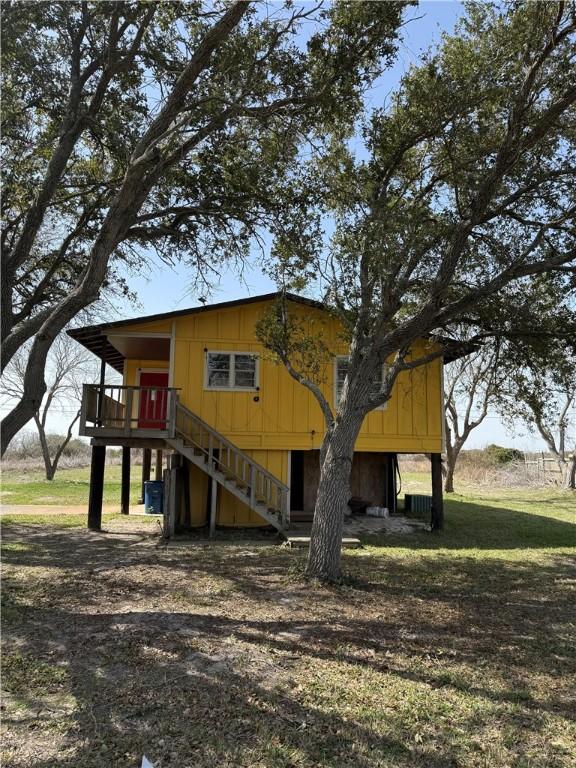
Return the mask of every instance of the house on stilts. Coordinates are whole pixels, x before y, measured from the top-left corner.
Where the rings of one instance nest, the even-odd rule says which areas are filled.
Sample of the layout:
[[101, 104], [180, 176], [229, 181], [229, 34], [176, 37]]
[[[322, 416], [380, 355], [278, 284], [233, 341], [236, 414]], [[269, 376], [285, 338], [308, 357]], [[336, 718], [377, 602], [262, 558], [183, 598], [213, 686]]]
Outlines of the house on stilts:
[[[278, 295], [270, 294], [234, 301], [74, 329], [68, 333], [101, 359], [101, 383], [84, 385], [79, 434], [91, 438], [92, 458], [88, 526], [100, 529], [106, 446], [123, 447], [121, 511], [128, 512], [131, 450], [144, 449], [143, 480], [150, 471], [150, 451], [161, 451], [168, 456], [165, 495], [166, 534], [198, 528], [272, 526], [283, 533], [293, 520], [312, 519], [319, 476], [319, 450], [324, 434], [324, 419], [315, 397], [275, 361], [256, 338], [255, 325]], [[443, 343], [444, 355], [399, 376], [390, 401], [367, 415], [356, 444], [351, 481], [352, 494], [395, 513], [398, 488], [398, 453], [431, 455], [433, 513], [439, 523], [442, 514], [441, 463], [444, 418], [442, 369], [455, 353]], [[347, 370], [346, 345], [342, 343], [339, 322], [319, 302], [288, 294], [290, 311], [321, 331], [334, 354], [321, 386], [328, 400], [336, 403]], [[106, 365], [122, 375], [122, 384], [106, 384]], [[422, 355], [438, 342], [422, 339], [412, 353]]]

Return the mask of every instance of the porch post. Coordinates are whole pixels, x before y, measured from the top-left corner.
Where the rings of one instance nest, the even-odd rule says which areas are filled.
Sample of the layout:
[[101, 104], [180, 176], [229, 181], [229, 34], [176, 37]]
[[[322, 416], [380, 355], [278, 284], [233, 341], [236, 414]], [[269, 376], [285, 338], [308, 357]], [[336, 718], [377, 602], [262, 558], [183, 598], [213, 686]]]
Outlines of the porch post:
[[156, 453], [155, 476], [155, 481], [161, 481], [163, 478], [162, 466], [163, 458], [163, 454], [162, 450], [157, 450]]
[[[97, 405], [97, 425], [102, 427], [102, 420], [104, 400], [105, 375], [106, 363], [103, 357], [101, 360], [100, 373], [99, 389]], [[104, 342], [102, 344], [102, 355], [103, 351]]]
[[211, 486], [211, 495], [209, 529], [209, 538], [211, 539], [215, 537], [216, 521], [217, 501], [218, 485], [216, 480], [212, 477]]
[[145, 490], [144, 486], [146, 482], [150, 480], [151, 464], [151, 449], [145, 447], [142, 451], [142, 470], [141, 493], [138, 503], [143, 505], [145, 501]]
[[92, 446], [90, 481], [88, 512], [87, 526], [91, 530], [101, 531], [103, 491], [104, 474], [106, 451], [106, 446]]
[[122, 447], [122, 454], [121, 477], [121, 514], [129, 514], [130, 484], [130, 469], [131, 451], [129, 447]]
[[431, 513], [431, 530], [441, 530], [444, 525], [443, 495], [442, 482], [442, 461], [441, 454], [433, 453], [431, 457], [432, 502]]
[[388, 507], [390, 514], [395, 514], [397, 511], [397, 488], [396, 479], [397, 457], [397, 453], [387, 453], [386, 470], [386, 506]]

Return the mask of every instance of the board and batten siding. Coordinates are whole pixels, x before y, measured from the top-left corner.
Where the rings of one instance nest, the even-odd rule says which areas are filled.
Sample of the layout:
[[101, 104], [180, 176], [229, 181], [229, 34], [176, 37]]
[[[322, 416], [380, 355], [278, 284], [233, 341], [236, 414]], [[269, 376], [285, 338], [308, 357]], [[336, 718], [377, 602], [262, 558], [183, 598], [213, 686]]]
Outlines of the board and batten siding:
[[[292, 379], [282, 365], [275, 362], [255, 337], [255, 325], [265, 309], [264, 302], [176, 317], [174, 321], [175, 337], [174, 347], [173, 386], [179, 388], [181, 402], [243, 449], [286, 450], [307, 450], [320, 448], [324, 430], [323, 418], [319, 406], [311, 393]], [[392, 396], [385, 409], [372, 411], [366, 418], [356, 445], [356, 450], [415, 453], [442, 452], [442, 409], [441, 360], [438, 359], [412, 371], [402, 373], [397, 380]], [[250, 352], [259, 355], [259, 391], [205, 390], [205, 351]], [[306, 317], [324, 337], [334, 354], [345, 354], [347, 348], [339, 342], [337, 321], [316, 309], [293, 304], [290, 309]], [[138, 368], [168, 368], [168, 361], [127, 360], [124, 383], [136, 385]], [[335, 366], [330, 363], [325, 366], [322, 390], [333, 405]], [[125, 331], [163, 332], [172, 326], [165, 321], [125, 327]], [[424, 353], [426, 342], [422, 341], [415, 350], [415, 354]]]
[[[128, 332], [161, 333], [174, 332], [173, 386], [178, 388], [182, 403], [223, 434], [285, 483], [289, 483], [289, 450], [319, 450], [324, 432], [324, 422], [319, 406], [311, 393], [292, 379], [281, 364], [276, 363], [255, 337], [255, 325], [266, 309], [264, 301], [222, 309], [209, 310], [156, 322], [136, 323], [122, 329]], [[396, 383], [391, 399], [384, 410], [375, 410], [367, 416], [356, 444], [356, 451], [420, 453], [442, 452], [442, 405], [441, 359], [411, 371], [402, 373]], [[248, 352], [259, 355], [259, 391], [238, 391], [206, 390], [205, 385], [205, 351]], [[338, 322], [320, 310], [292, 303], [290, 310], [307, 319], [311, 332], [320, 333], [335, 355], [346, 354], [346, 346], [340, 342]], [[217, 524], [227, 526], [256, 526], [264, 522], [237, 499], [220, 489], [217, 508]], [[190, 473], [191, 508], [193, 525], [203, 525], [207, 519], [208, 477], [193, 466]], [[137, 385], [138, 368], [169, 368], [169, 361], [126, 360], [124, 384]], [[334, 402], [335, 365], [331, 362], [325, 366], [322, 390], [330, 403]], [[414, 351], [417, 356], [428, 348], [423, 340]]]
[[123, 384], [130, 386], [138, 386], [139, 372], [142, 370], [154, 370], [169, 371], [169, 361], [165, 360], [126, 359], [124, 367], [124, 371]]

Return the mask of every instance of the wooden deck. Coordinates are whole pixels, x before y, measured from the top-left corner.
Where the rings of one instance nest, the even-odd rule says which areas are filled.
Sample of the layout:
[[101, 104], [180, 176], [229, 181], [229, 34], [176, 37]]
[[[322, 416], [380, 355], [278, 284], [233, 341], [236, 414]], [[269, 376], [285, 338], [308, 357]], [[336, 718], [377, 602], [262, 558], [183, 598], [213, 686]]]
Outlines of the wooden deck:
[[[101, 501], [106, 446], [114, 445], [123, 447], [123, 492], [128, 493], [128, 484], [124, 479], [129, 474], [130, 448], [149, 448], [166, 449], [196, 466], [211, 478], [210, 527], [212, 535], [215, 529], [218, 486], [226, 490], [278, 530], [283, 531], [289, 523], [288, 487], [259, 463], [181, 403], [175, 388], [163, 387], [134, 387], [110, 385], [84, 385], [80, 425], [80, 435], [92, 437], [91, 493], [89, 507], [89, 527], [99, 529], [101, 522]], [[165, 534], [170, 538], [175, 530], [177, 486], [180, 482], [176, 465], [164, 476], [166, 505]], [[123, 506], [128, 506], [128, 497], [124, 496]]]
[[119, 445], [135, 447], [142, 446], [144, 442], [164, 440], [175, 436], [177, 389], [168, 387], [139, 387], [112, 385], [105, 386], [85, 384], [83, 388], [83, 394], [79, 428], [79, 435], [95, 438], [100, 445]]

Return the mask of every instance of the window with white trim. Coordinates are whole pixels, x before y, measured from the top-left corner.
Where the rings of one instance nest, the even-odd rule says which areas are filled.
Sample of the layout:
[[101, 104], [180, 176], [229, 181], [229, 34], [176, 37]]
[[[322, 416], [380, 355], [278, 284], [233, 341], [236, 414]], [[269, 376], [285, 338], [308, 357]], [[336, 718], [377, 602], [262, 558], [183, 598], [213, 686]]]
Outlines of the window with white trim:
[[207, 352], [206, 357], [205, 385], [206, 389], [219, 389], [254, 390], [258, 385], [258, 355], [247, 353]]
[[[345, 379], [348, 372], [349, 364], [349, 358], [345, 356], [338, 356], [335, 361], [335, 404], [338, 405], [341, 397]], [[384, 376], [386, 366], [384, 363], [378, 370], [376, 374], [371, 392], [371, 396], [375, 396], [382, 392]], [[376, 410], [384, 410], [387, 406], [387, 402], [377, 408]]]

